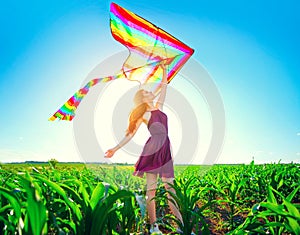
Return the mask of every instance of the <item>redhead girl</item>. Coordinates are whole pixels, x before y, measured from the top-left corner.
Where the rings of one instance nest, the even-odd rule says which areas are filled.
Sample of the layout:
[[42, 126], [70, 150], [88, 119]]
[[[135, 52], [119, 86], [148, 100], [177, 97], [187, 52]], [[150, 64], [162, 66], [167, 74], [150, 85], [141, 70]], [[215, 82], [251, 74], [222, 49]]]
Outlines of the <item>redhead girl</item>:
[[[117, 145], [106, 152], [106, 157], [111, 158], [117, 150], [121, 148], [132, 139], [142, 123], [146, 124], [151, 136], [147, 141], [139, 158], [135, 165], [134, 175], [141, 177], [146, 173], [147, 191], [146, 195], [147, 197], [147, 209], [151, 226], [150, 233], [160, 232], [157, 223], [155, 202], [154, 198], [157, 185], [157, 178], [160, 177], [168, 190], [175, 191], [168, 185], [174, 181], [174, 172], [172, 154], [171, 156], [170, 141], [168, 135], [168, 130], [167, 115], [162, 111], [166, 95], [167, 83], [166, 69], [164, 64], [162, 64], [163, 74], [161, 90], [160, 94], [156, 103], [154, 105], [154, 99], [155, 97], [152, 92], [149, 92], [145, 90], [140, 90], [135, 94], [134, 99], [135, 106], [129, 117], [129, 125], [125, 136]], [[175, 205], [169, 201], [169, 206], [173, 214], [182, 222], [182, 218], [180, 213]]]

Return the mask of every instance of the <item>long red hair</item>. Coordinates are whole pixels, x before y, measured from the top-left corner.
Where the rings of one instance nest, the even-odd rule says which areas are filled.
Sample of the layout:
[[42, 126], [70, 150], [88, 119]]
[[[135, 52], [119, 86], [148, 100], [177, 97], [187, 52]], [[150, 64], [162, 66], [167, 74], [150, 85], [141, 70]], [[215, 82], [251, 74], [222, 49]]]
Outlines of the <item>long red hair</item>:
[[132, 134], [135, 131], [136, 127], [137, 121], [143, 117], [148, 108], [148, 104], [143, 102], [143, 97], [144, 99], [143, 92], [144, 90], [140, 89], [135, 95], [134, 99], [135, 107], [131, 112], [129, 116], [129, 124], [127, 130], [126, 135]]

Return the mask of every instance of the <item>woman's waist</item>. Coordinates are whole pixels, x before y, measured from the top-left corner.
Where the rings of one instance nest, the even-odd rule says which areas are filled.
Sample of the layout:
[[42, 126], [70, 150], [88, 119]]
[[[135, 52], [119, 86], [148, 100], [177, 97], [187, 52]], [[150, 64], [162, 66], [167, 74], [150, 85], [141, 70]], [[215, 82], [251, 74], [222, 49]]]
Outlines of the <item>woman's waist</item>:
[[168, 133], [164, 132], [158, 132], [152, 133], [154, 132], [150, 132], [151, 136], [161, 136], [168, 137]]

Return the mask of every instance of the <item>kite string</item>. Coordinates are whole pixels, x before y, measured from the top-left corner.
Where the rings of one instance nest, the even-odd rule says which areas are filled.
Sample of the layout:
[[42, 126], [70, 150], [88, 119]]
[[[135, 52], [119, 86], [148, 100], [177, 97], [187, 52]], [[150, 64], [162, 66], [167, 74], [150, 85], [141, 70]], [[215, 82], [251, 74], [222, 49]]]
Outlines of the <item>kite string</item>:
[[[153, 68], [152, 75], [158, 69], [157, 66], [163, 61], [167, 58], [156, 61], [155, 61], [151, 63], [148, 63], [151, 60], [154, 53], [154, 50], [157, 45], [158, 39], [158, 33], [160, 29], [160, 28], [156, 26], [156, 35], [154, 43], [152, 47], [152, 49], [147, 59], [147, 63], [145, 65], [135, 68], [136, 69], [129, 70], [125, 72], [124, 69], [125, 65], [130, 57], [131, 57], [132, 53], [130, 49], [126, 46], [129, 52], [129, 54], [127, 58], [125, 60], [122, 67], [122, 71], [124, 75], [124, 77], [130, 81], [135, 81], [139, 83], [139, 88], [141, 88], [142, 84], [140, 80], [136, 79], [129, 79], [127, 75], [127, 73], [135, 70], [138, 69], [151, 65], [156, 66]], [[166, 48], [164, 44], [165, 43], [163, 43], [165, 51], [166, 53]], [[167, 53], [166, 54], [167, 56]]]
[[154, 51], [154, 47], [155, 48], [158, 41], [158, 37], [159, 27], [156, 26], [156, 34], [155, 41], [152, 47], [152, 50], [149, 56], [148, 55], [148, 60], [147, 61], [151, 60], [150, 59], [150, 57], [151, 59]]
[[142, 85], [141, 81], [140, 81], [137, 79], [129, 79], [127, 75], [127, 73], [128, 73], [143, 67], [144, 66], [145, 66], [145, 65], [125, 71], [124, 70], [125, 65], [131, 56], [132, 54], [130, 49], [129, 49], [130, 48], [126, 46], [127, 50], [128, 49], [129, 53], [122, 66], [122, 69], [121, 69], [125, 78], [129, 81], [135, 81], [139, 83], [139, 89], [140, 89]]

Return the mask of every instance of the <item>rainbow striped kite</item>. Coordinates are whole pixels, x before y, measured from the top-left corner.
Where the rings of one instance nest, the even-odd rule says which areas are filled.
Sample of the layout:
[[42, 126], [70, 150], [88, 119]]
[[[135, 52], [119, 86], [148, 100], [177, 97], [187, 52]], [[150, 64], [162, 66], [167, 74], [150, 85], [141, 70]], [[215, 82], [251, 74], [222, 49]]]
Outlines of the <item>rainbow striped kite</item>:
[[112, 36], [119, 42], [127, 47], [130, 53], [123, 65], [119, 73], [112, 76], [101, 78], [96, 78], [87, 83], [84, 87], [79, 90], [56, 112], [48, 119], [53, 121], [57, 118], [64, 120], [71, 120], [75, 117], [75, 112], [78, 106], [91, 87], [101, 82], [106, 82], [121, 78], [126, 78], [130, 80], [137, 81], [141, 84], [151, 84], [153, 92], [156, 93], [160, 91], [160, 83], [162, 76], [162, 70], [159, 63], [166, 60], [167, 68], [167, 76], [169, 83], [195, 51], [168, 33], [141, 17], [125, 9], [114, 3], [110, 4], [110, 25]]

